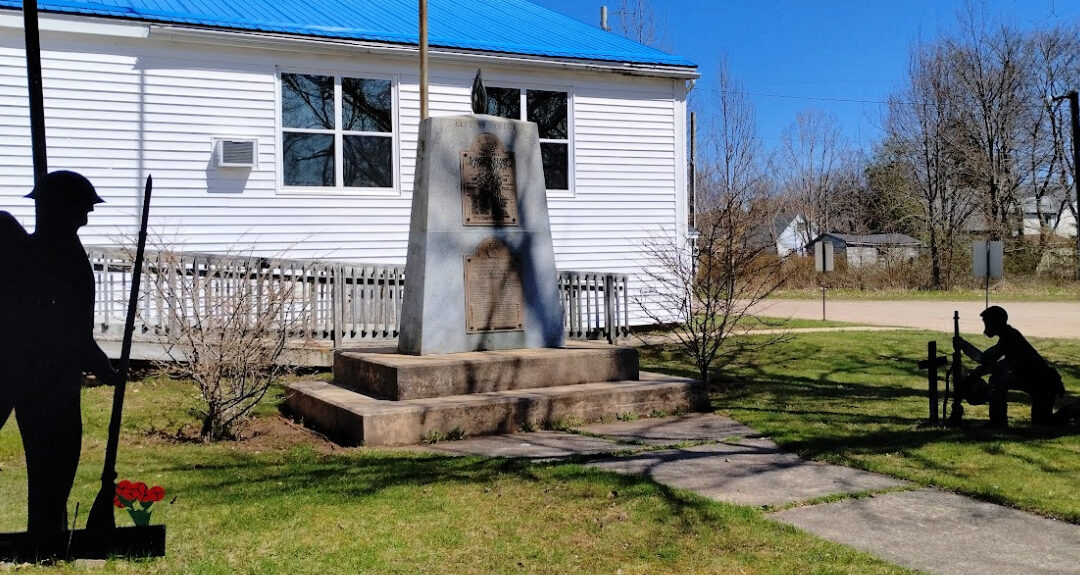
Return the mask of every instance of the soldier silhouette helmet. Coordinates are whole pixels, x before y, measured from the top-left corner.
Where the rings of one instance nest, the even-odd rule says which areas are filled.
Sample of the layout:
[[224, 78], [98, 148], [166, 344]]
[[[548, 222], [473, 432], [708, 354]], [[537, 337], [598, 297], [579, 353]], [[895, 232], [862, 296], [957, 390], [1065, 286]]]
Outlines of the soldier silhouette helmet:
[[54, 171], [45, 176], [26, 197], [32, 199], [36, 202], [49, 204], [62, 203], [84, 207], [89, 211], [95, 204], [104, 203], [89, 180], [77, 173], [69, 171]]
[[999, 306], [990, 306], [980, 313], [980, 315], [985, 321], [994, 325], [1003, 325], [1007, 323], [1008, 317], [1006, 310]]

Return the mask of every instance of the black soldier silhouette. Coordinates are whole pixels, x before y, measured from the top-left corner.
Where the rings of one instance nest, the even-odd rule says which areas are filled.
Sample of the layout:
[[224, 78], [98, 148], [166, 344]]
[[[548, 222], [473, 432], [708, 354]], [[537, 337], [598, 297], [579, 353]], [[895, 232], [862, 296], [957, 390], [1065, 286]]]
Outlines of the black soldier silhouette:
[[[967, 400], [970, 405], [980, 405], [988, 402], [990, 407], [990, 424], [999, 427], [1007, 426], [1007, 393], [1010, 388], [1027, 392], [1031, 398], [1031, 420], [1034, 425], [1048, 425], [1054, 421], [1053, 408], [1057, 398], [1064, 395], [1065, 391], [1060, 375], [1034, 348], [1017, 329], [1008, 324], [1008, 313], [1000, 306], [990, 306], [980, 314], [984, 323], [984, 334], [988, 337], [998, 337], [997, 343], [983, 351], [957, 335], [954, 339], [954, 345], [979, 365], [956, 384], [956, 391], [949, 424], [958, 424], [963, 416], [962, 401]], [[982, 375], [989, 375], [989, 383], [982, 379]]]
[[115, 384], [119, 376], [93, 337], [94, 278], [88, 258], [77, 234], [96, 204], [103, 202], [88, 179], [72, 171], [56, 171], [45, 176], [27, 197], [35, 200], [36, 224], [34, 233], [27, 235], [10, 214], [0, 211], [0, 261], [7, 273], [0, 288], [4, 303], [0, 319], [2, 351], [0, 369], [0, 428], [13, 410], [22, 438], [27, 464], [28, 484], [28, 532], [37, 537], [47, 537], [66, 529], [66, 509], [80, 455], [82, 429], [80, 399], [82, 372], [88, 371], [107, 384]]

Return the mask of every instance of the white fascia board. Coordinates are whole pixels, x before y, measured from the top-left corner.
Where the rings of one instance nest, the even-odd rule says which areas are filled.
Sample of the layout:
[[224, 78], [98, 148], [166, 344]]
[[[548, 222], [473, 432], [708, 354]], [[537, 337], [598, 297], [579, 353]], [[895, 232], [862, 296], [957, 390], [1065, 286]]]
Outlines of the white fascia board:
[[[47, 32], [71, 34], [82, 34], [130, 38], [147, 38], [151, 27], [149, 23], [141, 23], [125, 20], [98, 18], [76, 15], [39, 14], [38, 25], [40, 32]], [[0, 14], [0, 28], [23, 29], [24, 19], [22, 11], [2, 10]]]
[[[416, 46], [368, 41], [314, 37], [289, 34], [214, 29], [175, 25], [153, 24], [150, 28], [150, 37], [167, 40], [206, 43], [217, 45], [228, 44], [240, 47], [300, 51], [307, 53], [317, 50], [332, 53], [353, 53], [357, 50], [375, 54], [404, 56], [415, 58], [419, 50]], [[544, 67], [605, 72], [638, 76], [691, 80], [701, 77], [696, 68], [673, 66], [626, 63], [524, 55], [473, 50], [430, 47], [429, 58], [442, 61], [474, 64], [486, 62], [505, 64], [525, 64]]]

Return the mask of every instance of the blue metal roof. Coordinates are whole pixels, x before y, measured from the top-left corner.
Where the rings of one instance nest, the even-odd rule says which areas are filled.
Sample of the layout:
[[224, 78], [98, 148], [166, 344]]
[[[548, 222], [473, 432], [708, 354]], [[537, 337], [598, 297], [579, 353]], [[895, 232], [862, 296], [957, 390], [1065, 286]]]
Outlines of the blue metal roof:
[[[418, 0], [38, 0], [39, 11], [121, 18], [173, 24], [413, 45], [418, 45]], [[524, 0], [429, 0], [429, 46], [527, 55], [687, 67], [694, 67], [689, 61], [634, 42]], [[22, 0], [0, 0], [0, 8], [21, 9]]]

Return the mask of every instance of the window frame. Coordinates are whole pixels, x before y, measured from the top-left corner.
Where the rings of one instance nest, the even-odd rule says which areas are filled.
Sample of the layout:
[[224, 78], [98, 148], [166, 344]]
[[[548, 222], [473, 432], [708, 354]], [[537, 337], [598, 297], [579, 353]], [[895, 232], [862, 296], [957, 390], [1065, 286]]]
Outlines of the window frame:
[[[316, 68], [278, 67], [275, 72], [275, 155], [276, 187], [278, 195], [370, 196], [402, 196], [401, 173], [401, 141], [399, 93], [400, 87], [400, 74], [382, 73], [366, 69], [328, 70]], [[282, 74], [289, 74], [332, 77], [334, 81], [334, 130], [283, 127], [282, 110]], [[293, 133], [332, 134], [334, 138], [335, 152], [335, 186], [286, 186], [284, 180], [284, 135], [286, 130]], [[379, 132], [343, 130], [343, 102], [342, 81], [344, 77], [367, 80], [381, 80], [390, 82], [391, 107], [390, 112], [391, 132]], [[345, 136], [368, 136], [391, 138], [391, 171], [393, 182], [390, 187], [348, 187], [344, 185], [344, 140]]]
[[506, 89], [515, 89], [519, 91], [520, 102], [519, 106], [520, 116], [519, 120], [528, 121], [527, 91], [536, 91], [561, 92], [567, 95], [567, 136], [565, 140], [561, 139], [539, 138], [539, 143], [565, 143], [567, 147], [567, 189], [548, 189], [545, 181], [545, 187], [548, 197], [574, 197], [576, 188], [574, 110], [574, 90], [572, 86], [560, 85], [548, 85], [519, 82], [511, 82], [493, 81], [485, 83], [490, 87]]

